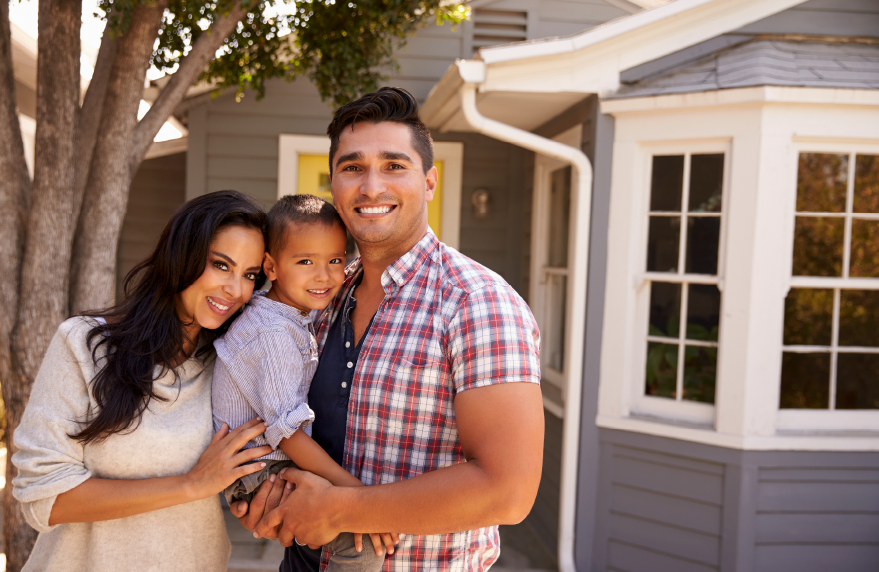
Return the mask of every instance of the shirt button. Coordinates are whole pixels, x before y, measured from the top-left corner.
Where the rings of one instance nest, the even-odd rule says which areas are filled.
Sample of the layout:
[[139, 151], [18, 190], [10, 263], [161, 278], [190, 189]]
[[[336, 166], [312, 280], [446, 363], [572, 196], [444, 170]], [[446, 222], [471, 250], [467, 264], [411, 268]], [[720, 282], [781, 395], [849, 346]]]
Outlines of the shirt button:
[[350, 348], [350, 342], [346, 341], [345, 346], [346, 348]]
[[347, 382], [342, 382], [341, 385], [342, 388], [346, 388], [347, 386]]
[[308, 316], [308, 312], [304, 311], [300, 311], [300, 312], [303, 317]]
[[353, 362], [348, 361], [347, 366], [348, 368], [352, 368], [353, 366]]

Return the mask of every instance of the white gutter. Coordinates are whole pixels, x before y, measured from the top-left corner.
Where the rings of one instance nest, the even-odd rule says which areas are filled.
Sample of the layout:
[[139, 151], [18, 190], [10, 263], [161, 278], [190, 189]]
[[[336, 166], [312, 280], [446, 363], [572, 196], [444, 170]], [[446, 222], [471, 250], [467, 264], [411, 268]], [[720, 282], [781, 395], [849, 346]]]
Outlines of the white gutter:
[[480, 114], [476, 105], [477, 86], [484, 81], [484, 63], [472, 61], [458, 61], [459, 72], [465, 83], [461, 88], [461, 106], [466, 122], [474, 131], [565, 162], [572, 167], [572, 187], [571, 202], [572, 224], [568, 225], [573, 235], [569, 239], [574, 248], [569, 249], [570, 279], [567, 303], [568, 313], [576, 318], [567, 320], [566, 335], [571, 351], [566, 352], [564, 368], [568, 372], [564, 403], [559, 523], [558, 559], [560, 572], [576, 572], [574, 556], [574, 541], [580, 432], [587, 279], [593, 172], [589, 159], [581, 150], [488, 118]]

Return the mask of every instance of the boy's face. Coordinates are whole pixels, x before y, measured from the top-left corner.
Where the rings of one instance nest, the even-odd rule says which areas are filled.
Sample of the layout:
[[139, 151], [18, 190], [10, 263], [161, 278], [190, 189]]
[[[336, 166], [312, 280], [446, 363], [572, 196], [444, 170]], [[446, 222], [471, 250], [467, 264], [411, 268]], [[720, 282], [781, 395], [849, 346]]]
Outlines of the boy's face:
[[344, 280], [346, 234], [343, 228], [336, 224], [329, 226], [320, 223], [301, 225], [287, 224], [284, 247], [274, 256], [266, 252], [263, 267], [272, 285], [268, 298], [288, 305], [303, 311], [324, 309], [339, 290]]

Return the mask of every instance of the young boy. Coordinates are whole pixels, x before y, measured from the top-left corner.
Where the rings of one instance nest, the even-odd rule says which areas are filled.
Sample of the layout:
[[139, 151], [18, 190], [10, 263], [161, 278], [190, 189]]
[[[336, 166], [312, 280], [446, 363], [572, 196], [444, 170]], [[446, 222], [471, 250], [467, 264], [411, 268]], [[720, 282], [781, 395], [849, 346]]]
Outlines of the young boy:
[[[215, 431], [225, 422], [231, 430], [258, 415], [268, 425], [264, 434], [248, 443], [245, 448], [269, 445], [275, 450], [259, 460], [267, 464], [262, 471], [243, 477], [224, 491], [227, 502], [250, 500], [261, 483], [284, 468], [294, 466], [318, 474], [338, 486], [362, 486], [361, 482], [338, 465], [310, 436], [314, 415], [307, 403], [309, 388], [318, 363], [318, 352], [312, 324], [312, 311], [325, 309], [344, 282], [346, 231], [343, 223], [332, 204], [312, 195], [284, 196], [267, 214], [267, 246], [263, 268], [272, 285], [270, 290], [257, 292], [223, 337], [215, 341], [217, 357], [212, 386], [213, 416]], [[354, 534], [342, 534], [328, 545], [331, 551], [330, 568], [335, 571], [379, 571], [385, 558], [368, 549], [358, 553], [354, 547]]]

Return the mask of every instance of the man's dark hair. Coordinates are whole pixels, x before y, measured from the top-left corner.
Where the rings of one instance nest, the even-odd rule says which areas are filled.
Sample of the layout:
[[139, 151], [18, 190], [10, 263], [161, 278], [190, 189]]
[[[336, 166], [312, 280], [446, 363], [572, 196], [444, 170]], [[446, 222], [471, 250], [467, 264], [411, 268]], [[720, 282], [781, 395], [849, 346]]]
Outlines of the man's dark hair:
[[333, 171], [333, 161], [339, 146], [340, 135], [347, 126], [362, 122], [367, 122], [375, 124], [382, 122], [394, 122], [406, 125], [410, 128], [413, 146], [421, 159], [423, 171], [427, 173], [433, 165], [433, 144], [430, 132], [418, 115], [418, 105], [414, 97], [404, 89], [396, 87], [383, 87], [376, 92], [367, 94], [339, 108], [326, 130], [331, 142], [329, 158], [331, 175]]
[[266, 217], [266, 247], [271, 256], [276, 256], [286, 245], [286, 229], [289, 224], [321, 224], [327, 226], [337, 225], [345, 229], [344, 223], [333, 205], [324, 199], [308, 194], [284, 195], [269, 211]]

